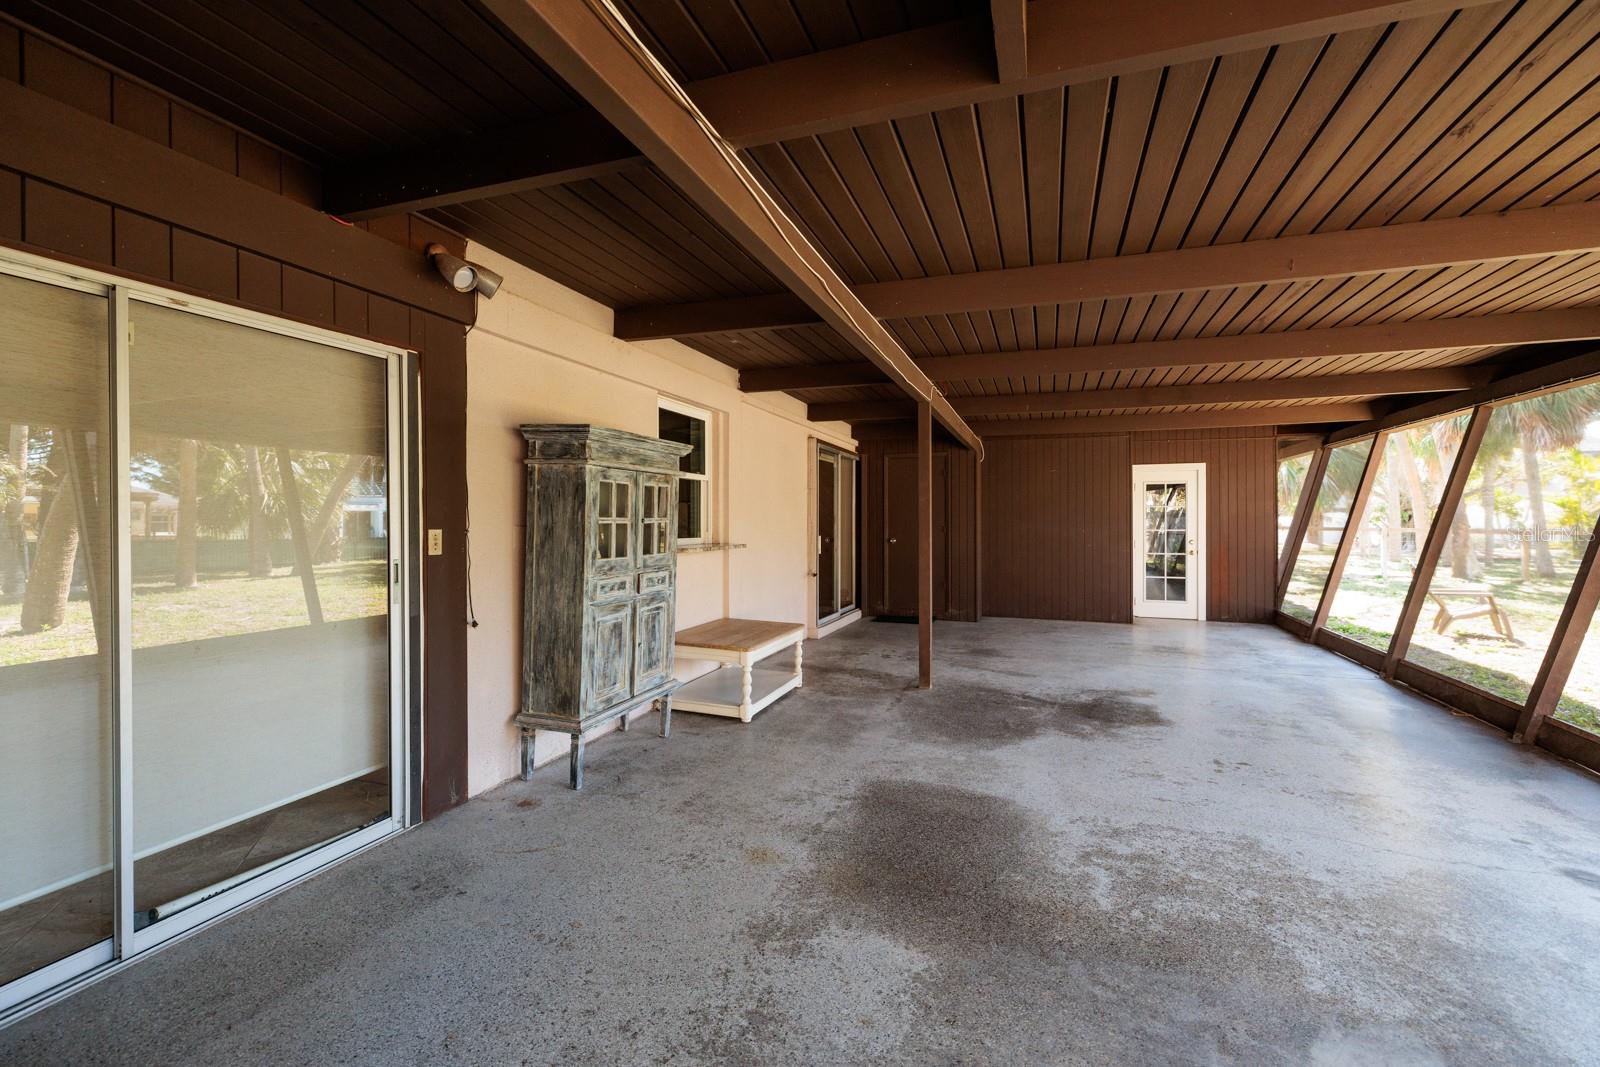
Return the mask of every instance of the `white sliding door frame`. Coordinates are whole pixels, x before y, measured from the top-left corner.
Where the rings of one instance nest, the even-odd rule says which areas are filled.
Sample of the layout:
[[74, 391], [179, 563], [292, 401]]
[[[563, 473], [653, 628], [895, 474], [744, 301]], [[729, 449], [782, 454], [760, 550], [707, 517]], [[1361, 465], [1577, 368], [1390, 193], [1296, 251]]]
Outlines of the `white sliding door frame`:
[[[111, 475], [107, 519], [111, 531], [112, 711], [116, 750], [112, 776], [113, 935], [0, 987], [1, 1028], [242, 907], [257, 902], [406, 828], [415, 809], [412, 787], [420, 740], [413, 736], [413, 676], [421, 653], [411, 638], [413, 610], [420, 602], [418, 500], [415, 354], [400, 348], [372, 342], [0, 247], [0, 272], [102, 297], [108, 301], [108, 391]], [[133, 726], [137, 708], [133, 699], [131, 492], [131, 441], [129, 375], [131, 304], [136, 300], [384, 360], [387, 392], [387, 520], [390, 809], [387, 817], [199, 891], [190, 905], [139, 930], [134, 916]]]

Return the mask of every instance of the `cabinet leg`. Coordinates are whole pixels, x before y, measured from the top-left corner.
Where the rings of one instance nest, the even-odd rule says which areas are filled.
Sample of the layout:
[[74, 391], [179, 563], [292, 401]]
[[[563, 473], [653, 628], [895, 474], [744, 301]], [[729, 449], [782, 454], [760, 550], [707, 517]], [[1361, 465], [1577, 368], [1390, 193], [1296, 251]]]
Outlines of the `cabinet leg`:
[[803, 686], [802, 662], [803, 662], [803, 640], [796, 643], [794, 647], [794, 674], [797, 680], [797, 688]]
[[659, 698], [658, 703], [661, 717], [660, 726], [660, 736], [665, 739], [670, 737], [672, 706], [671, 708], [672, 698], [670, 694]]
[[741, 700], [739, 708], [741, 721], [747, 723], [751, 721], [752, 716], [751, 707], [753, 676], [752, 677], [753, 664], [747, 661], [741, 665], [742, 674], [741, 687]]
[[618, 730], [622, 732], [627, 732], [629, 725], [629, 718], [627, 713], [625, 712], [618, 718]]
[[574, 733], [572, 737], [570, 753], [570, 785], [572, 789], [578, 790], [582, 789], [583, 777], [584, 741], [581, 734]]
[[535, 767], [535, 731], [524, 728], [521, 732], [520, 755], [520, 778], [524, 781], [532, 781]]

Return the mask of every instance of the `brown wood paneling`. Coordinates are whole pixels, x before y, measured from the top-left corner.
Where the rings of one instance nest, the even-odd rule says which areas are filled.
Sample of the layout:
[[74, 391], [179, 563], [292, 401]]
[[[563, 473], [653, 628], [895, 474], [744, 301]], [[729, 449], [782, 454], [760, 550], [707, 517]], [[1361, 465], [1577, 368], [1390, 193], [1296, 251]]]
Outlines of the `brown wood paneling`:
[[989, 441], [983, 469], [983, 614], [1015, 617], [1125, 622], [1131, 620], [1131, 560], [1129, 443], [1126, 435], [1043, 438], [1006, 438]]
[[46, 249], [79, 258], [109, 263], [113, 258], [113, 233], [111, 205], [45, 183], [25, 178], [23, 240]]
[[119, 269], [154, 279], [169, 280], [172, 276], [172, 228], [164, 223], [133, 212], [117, 209], [114, 212], [115, 264]]
[[239, 299], [243, 303], [271, 311], [281, 311], [283, 307], [282, 292], [282, 268], [279, 262], [241, 250], [238, 263]]
[[0, 238], [15, 241], [21, 241], [23, 233], [22, 176], [14, 171], [0, 170]]
[[1275, 438], [1272, 427], [1250, 429], [1179, 431], [1131, 435], [1130, 464], [1199, 463], [1206, 464], [1207, 550], [1207, 616], [1209, 620], [1268, 622], [1274, 609], [1276, 559]]
[[323, 325], [332, 325], [335, 320], [334, 283], [331, 279], [292, 267], [284, 267], [282, 280], [284, 311], [290, 315]]
[[[934, 613], [939, 620], [976, 621], [980, 614], [977, 596], [977, 520], [975, 486], [977, 463], [972, 453], [946, 440], [935, 440], [934, 486], [935, 534]], [[892, 604], [886, 603], [885, 539], [889, 534], [885, 502], [893, 490], [887, 485], [891, 474], [903, 482], [900, 527], [901, 547], [909, 547], [914, 560], [915, 515], [914, 438], [860, 441], [861, 510], [859, 531], [863, 610], [868, 614], [915, 614], [915, 587], [909, 585], [910, 603]]]
[[0, 78], [15, 82], [21, 78], [21, 33], [16, 27], [6, 24], [0, 23]]
[[423, 556], [423, 584], [426, 656], [423, 739], [423, 816], [429, 818], [467, 800], [467, 672], [466, 433], [467, 385], [466, 335], [463, 327], [440, 317], [412, 311], [415, 345], [426, 354], [421, 367], [421, 433], [424, 444], [422, 466], [424, 528], [444, 530], [444, 554]]
[[184, 230], [174, 229], [172, 236], [172, 282], [226, 300], [237, 300], [237, 251], [235, 246]]
[[23, 38], [23, 85], [102, 120], [109, 121], [111, 116], [112, 76], [107, 70], [30, 33]]

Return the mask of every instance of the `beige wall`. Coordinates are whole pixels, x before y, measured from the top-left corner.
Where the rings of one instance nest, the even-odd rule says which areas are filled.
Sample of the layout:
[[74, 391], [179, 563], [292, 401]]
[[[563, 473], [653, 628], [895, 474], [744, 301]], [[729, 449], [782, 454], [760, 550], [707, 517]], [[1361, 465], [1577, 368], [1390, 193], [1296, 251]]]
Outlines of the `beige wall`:
[[[781, 394], [744, 395], [738, 392], [736, 371], [675, 342], [626, 343], [613, 338], [611, 310], [474, 244], [467, 255], [504, 273], [507, 281], [493, 300], [480, 301], [478, 322], [468, 337], [467, 471], [470, 497], [472, 590], [479, 627], [469, 632], [469, 790], [474, 795], [517, 773], [517, 735], [510, 718], [518, 708], [524, 503], [522, 440], [516, 428], [526, 422], [589, 422], [654, 436], [660, 395], [684, 400], [714, 413], [714, 540], [746, 547], [679, 554], [677, 629], [728, 615], [807, 623], [810, 567], [807, 488], [811, 437], [851, 447], [847, 425], [807, 423], [803, 404]], [[568, 747], [566, 734], [540, 737], [539, 761], [558, 757]]]

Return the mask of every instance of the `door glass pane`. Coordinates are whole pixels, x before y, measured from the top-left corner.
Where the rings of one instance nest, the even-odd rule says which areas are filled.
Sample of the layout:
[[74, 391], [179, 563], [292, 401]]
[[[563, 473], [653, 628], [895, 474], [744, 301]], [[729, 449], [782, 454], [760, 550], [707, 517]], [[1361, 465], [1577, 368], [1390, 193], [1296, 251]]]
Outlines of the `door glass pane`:
[[1330, 606], [1328, 628], [1378, 650], [1388, 648], [1408, 590], [1420, 548], [1430, 528], [1470, 416], [1470, 411], [1393, 432], [1388, 438], [1367, 506], [1345, 535], [1354, 539], [1348, 561]]
[[1306, 621], [1313, 618], [1325, 585], [1372, 443], [1372, 438], [1338, 446], [1330, 454], [1325, 474], [1317, 495], [1282, 608], [1284, 613]]
[[841, 456], [839, 469], [840, 491], [839, 495], [840, 507], [836, 553], [839, 582], [839, 606], [841, 610], [855, 607], [856, 537], [856, 482], [857, 460], [851, 456]]
[[0, 814], [0, 983], [14, 980], [112, 935], [112, 782], [115, 737], [112, 688], [110, 568], [107, 299], [0, 274]]
[[1144, 597], [1146, 601], [1187, 602], [1186, 566], [1188, 545], [1187, 518], [1187, 485], [1182, 483], [1148, 482], [1144, 484], [1145, 520]]
[[817, 464], [817, 598], [819, 619], [834, 615], [838, 609], [836, 590], [836, 558], [837, 497], [836, 464], [833, 455], [820, 455]]
[[1594, 733], [1600, 733], [1600, 635], [1600, 613], [1597, 613], [1589, 628], [1554, 713], [1556, 718]]
[[1277, 538], [1278, 560], [1282, 559], [1290, 528], [1303, 487], [1305, 477], [1314, 453], [1306, 453], [1281, 460], [1277, 466]]
[[390, 809], [387, 368], [384, 360], [135, 301], [130, 359], [132, 487], [144, 510], [133, 517], [133, 732], [136, 925], [142, 926], [193, 904], [213, 889], [388, 816]]
[[1493, 410], [1451, 526], [1449, 540], [1431, 579], [1407, 655], [1412, 662], [1519, 703], [1526, 699], [1566, 599], [1600, 507], [1600, 382], [1592, 382], [1504, 404]]

